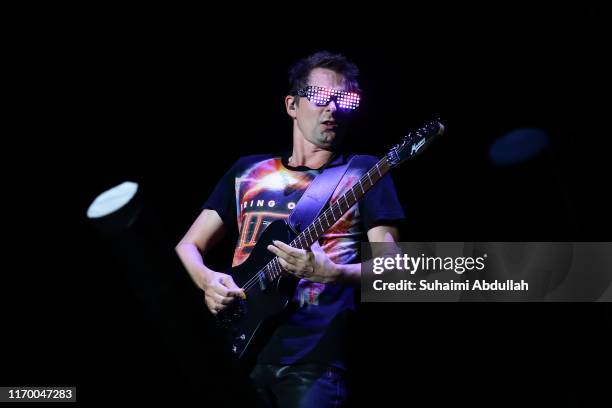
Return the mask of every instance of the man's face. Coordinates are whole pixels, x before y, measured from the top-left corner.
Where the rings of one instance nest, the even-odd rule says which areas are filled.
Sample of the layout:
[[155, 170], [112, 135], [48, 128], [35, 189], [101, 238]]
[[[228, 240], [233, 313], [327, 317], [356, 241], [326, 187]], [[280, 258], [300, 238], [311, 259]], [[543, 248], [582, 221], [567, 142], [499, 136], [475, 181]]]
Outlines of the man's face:
[[[317, 106], [305, 97], [300, 97], [293, 112], [289, 111], [290, 115], [295, 118], [296, 129], [305, 139], [318, 147], [327, 149], [333, 147], [340, 141], [341, 137], [346, 130], [347, 123], [351, 114], [338, 109], [335, 101], [333, 99], [327, 106]], [[330, 88], [344, 91], [348, 90], [345, 78], [341, 75], [329, 69], [323, 68], [316, 68], [311, 71], [307, 85]]]

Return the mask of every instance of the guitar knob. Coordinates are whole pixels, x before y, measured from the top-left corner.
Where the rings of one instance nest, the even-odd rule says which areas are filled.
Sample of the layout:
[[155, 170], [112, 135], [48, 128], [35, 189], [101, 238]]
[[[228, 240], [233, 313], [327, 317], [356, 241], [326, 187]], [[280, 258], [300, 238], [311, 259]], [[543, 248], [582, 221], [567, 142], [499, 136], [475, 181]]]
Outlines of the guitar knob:
[[232, 347], [232, 351], [235, 353], [237, 353], [237, 346], [233, 345]]
[[245, 334], [243, 334], [239, 336], [238, 339], [242, 341], [244, 341], [246, 338]]

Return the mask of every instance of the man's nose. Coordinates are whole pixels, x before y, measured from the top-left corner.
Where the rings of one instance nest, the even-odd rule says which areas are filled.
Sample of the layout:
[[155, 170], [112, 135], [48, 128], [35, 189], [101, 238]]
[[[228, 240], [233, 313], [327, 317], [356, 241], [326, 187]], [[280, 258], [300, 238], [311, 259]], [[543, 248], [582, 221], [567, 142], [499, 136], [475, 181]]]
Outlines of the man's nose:
[[335, 100], [331, 100], [327, 106], [326, 105], [326, 110], [333, 112], [335, 112], [337, 109], [336, 101]]

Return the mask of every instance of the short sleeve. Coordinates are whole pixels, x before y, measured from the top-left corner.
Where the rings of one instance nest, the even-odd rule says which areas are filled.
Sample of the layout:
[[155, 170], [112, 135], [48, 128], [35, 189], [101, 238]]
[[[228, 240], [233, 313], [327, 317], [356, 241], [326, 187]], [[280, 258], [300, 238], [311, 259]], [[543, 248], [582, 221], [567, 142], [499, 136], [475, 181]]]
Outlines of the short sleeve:
[[236, 179], [242, 176], [242, 173], [255, 163], [262, 160], [269, 159], [273, 155], [254, 155], [242, 157], [235, 162], [219, 181], [202, 207], [202, 209], [210, 209], [216, 211], [222, 220], [227, 231], [236, 232], [238, 231], [237, 218], [238, 214], [237, 209], [237, 204]]
[[233, 230], [237, 228], [237, 215], [236, 204], [235, 181], [238, 170], [240, 166], [240, 160], [237, 160], [218, 182], [210, 195], [202, 207], [202, 209], [210, 209], [216, 211], [219, 215], [228, 231]]

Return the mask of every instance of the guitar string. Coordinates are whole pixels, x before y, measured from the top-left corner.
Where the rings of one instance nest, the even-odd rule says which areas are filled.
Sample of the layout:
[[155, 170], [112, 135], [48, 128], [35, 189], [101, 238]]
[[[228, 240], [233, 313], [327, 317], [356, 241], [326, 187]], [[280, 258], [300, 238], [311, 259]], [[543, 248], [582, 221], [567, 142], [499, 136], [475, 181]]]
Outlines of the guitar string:
[[[363, 184], [363, 183], [367, 177], [370, 182], [370, 186], [368, 189], [372, 187], [375, 183], [371, 183], [371, 175], [369, 175], [370, 171], [375, 168], [379, 174], [379, 179], [383, 177], [380, 174], [380, 169], [378, 168], [382, 160], [381, 160], [360, 178], [359, 182], [355, 184], [339, 199], [335, 201], [330, 207], [331, 208], [338, 202], [338, 207], [341, 213], [340, 217], [343, 215], [340, 203], [340, 200], [346, 195], [347, 197], [350, 190], [355, 198], [355, 192], [353, 191], [354, 187], [359, 184]], [[263, 276], [265, 279], [265, 274], [264, 270], [267, 269], [275, 262], [279, 263], [278, 257], [276, 257], [271, 261], [258, 272], [244, 285], [243, 290], [248, 291], [256, 285], [258, 279]], [[310, 225], [306, 230], [302, 231], [304, 232], [310, 228]], [[299, 236], [294, 239], [295, 242]], [[311, 225], [315, 225], [314, 221]], [[344, 202], [347, 202], [346, 197]], [[330, 225], [328, 228], [332, 227]], [[333, 208], [332, 213], [333, 215]], [[363, 192], [363, 186], [362, 189]]]
[[[258, 279], [260, 279], [263, 275], [265, 278], [265, 271], [267, 268], [270, 273], [270, 267], [274, 265], [275, 261], [280, 267], [280, 263], [277, 256], [275, 257], [246, 283], [243, 288], [246, 292], [256, 285]], [[340, 203], [341, 198], [335, 201], [330, 207], [331, 208], [338, 202], [338, 208], [342, 215], [342, 211]], [[300, 242], [299, 236], [291, 242]], [[300, 235], [304, 234], [310, 227], [306, 228]], [[310, 225], [313, 225], [317, 222], [312, 222], [314, 223]], [[346, 198], [344, 202], [347, 202]], [[332, 210], [331, 210], [333, 215], [333, 208]], [[332, 226], [330, 225], [328, 228]], [[272, 278], [275, 279], [276, 277]]]
[[[378, 161], [376, 165], [365, 173], [360, 179], [358, 183], [356, 183], [342, 195], [339, 199], [334, 201], [330, 207], [331, 208], [337, 203], [340, 210], [341, 214], [339, 218], [343, 215], [342, 210], [340, 205], [340, 201], [345, 195], [348, 196], [348, 192], [352, 190], [353, 196], [355, 196], [353, 189], [356, 185], [361, 184], [368, 178], [370, 183], [370, 189], [375, 183], [371, 183], [371, 177], [369, 174], [372, 169], [376, 168], [377, 171], [380, 175], [380, 170], [378, 167], [383, 160], [386, 160], [386, 155], [382, 160]], [[244, 292], [248, 291], [256, 285], [259, 278], [264, 277], [265, 279], [265, 274], [264, 269], [269, 269], [269, 266], [276, 261], [280, 264], [278, 261], [278, 257], [275, 257], [251, 278], [243, 287]], [[310, 226], [302, 232], [303, 233], [310, 228]], [[379, 177], [379, 179], [375, 182], [377, 182], [383, 177]], [[344, 202], [347, 202], [346, 197]], [[298, 235], [294, 241], [299, 237]], [[315, 224], [314, 221], [311, 225]], [[332, 210], [332, 216], [333, 214], [333, 208]], [[330, 225], [328, 228], [332, 227]], [[363, 186], [362, 189], [363, 192]]]

